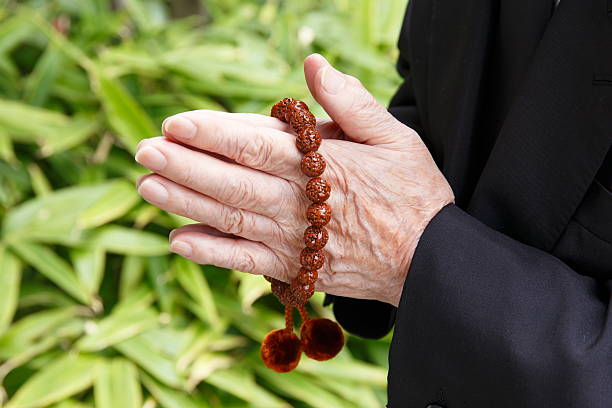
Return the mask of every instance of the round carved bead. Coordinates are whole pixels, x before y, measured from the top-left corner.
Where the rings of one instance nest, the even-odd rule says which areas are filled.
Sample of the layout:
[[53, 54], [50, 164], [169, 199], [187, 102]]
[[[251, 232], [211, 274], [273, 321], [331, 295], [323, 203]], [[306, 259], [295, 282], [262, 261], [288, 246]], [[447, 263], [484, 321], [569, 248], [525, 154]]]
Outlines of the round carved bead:
[[283, 108], [280, 103], [278, 103], [274, 105], [271, 110], [271, 116], [280, 120], [283, 120], [284, 122], [284, 115]]
[[321, 175], [324, 171], [326, 167], [326, 163], [324, 158], [319, 152], [313, 151], [305, 154], [301, 161], [301, 166], [302, 172], [306, 175], [310, 177], [316, 177]]
[[327, 181], [319, 177], [316, 177], [309, 180], [305, 188], [305, 192], [307, 196], [312, 202], [319, 203], [324, 201], [328, 199], [330, 195], [331, 191], [331, 187]]
[[309, 112], [309, 108], [307, 104], [305, 102], [298, 100], [294, 100], [289, 104], [290, 108], [291, 108], [297, 111], [305, 111]]
[[290, 290], [301, 305], [305, 304], [310, 297], [314, 294], [315, 290], [315, 283], [308, 283], [302, 284], [296, 279], [291, 283]]
[[305, 268], [300, 268], [300, 269], [296, 278], [298, 284], [303, 285], [310, 284], [314, 284], [318, 278], [318, 274], [317, 270], [309, 270]]
[[288, 120], [293, 129], [298, 133], [309, 128], [314, 129], [316, 126], [316, 118], [313, 114], [308, 111], [303, 111], [295, 110], [290, 112], [288, 116]]
[[271, 113], [272, 116], [285, 122], [287, 122], [289, 118], [289, 114], [291, 110], [291, 105], [296, 101], [292, 98], [285, 98], [273, 106]]
[[308, 226], [304, 232], [304, 240], [306, 247], [315, 250], [320, 250], [325, 246], [328, 241], [329, 237], [328, 231], [323, 227]]
[[322, 267], [325, 261], [325, 256], [322, 250], [314, 250], [309, 248], [305, 248], [301, 251], [300, 258], [300, 262], [302, 266], [306, 269], [310, 270], [314, 270], [318, 269]]
[[300, 285], [301, 291], [303, 295], [304, 301], [304, 303], [310, 298], [312, 297], [315, 291], [315, 283], [312, 283], [308, 284]]
[[331, 217], [331, 208], [328, 204], [324, 202], [325, 203], [314, 203], [309, 206], [306, 212], [307, 218], [311, 225], [317, 227], [321, 227], [325, 225], [330, 221]]
[[281, 301], [282, 304], [287, 306], [298, 307], [304, 304], [307, 299], [305, 298], [303, 293], [301, 293], [299, 288], [291, 285], [287, 289], [285, 297]]
[[310, 128], [303, 128], [298, 134], [296, 141], [296, 145], [299, 151], [303, 153], [307, 153], [312, 151], [316, 151], [319, 147], [321, 145], [322, 139], [318, 131], [314, 129]]

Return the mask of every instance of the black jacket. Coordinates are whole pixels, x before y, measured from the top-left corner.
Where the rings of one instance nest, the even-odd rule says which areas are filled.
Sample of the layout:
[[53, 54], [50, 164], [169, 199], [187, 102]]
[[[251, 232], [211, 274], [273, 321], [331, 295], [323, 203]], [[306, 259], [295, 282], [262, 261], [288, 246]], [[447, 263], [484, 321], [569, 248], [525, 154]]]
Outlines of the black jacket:
[[[431, 403], [449, 407], [545, 407], [612, 408], [612, 153], [608, 153], [612, 142], [612, 0], [562, 0], [530, 51], [524, 67], [514, 67], [497, 40], [501, 0], [411, 0], [399, 41], [400, 57], [397, 68], [405, 80], [389, 107], [394, 116], [419, 132], [456, 194], [456, 204], [445, 207], [427, 227], [417, 247], [398, 308], [379, 302], [326, 295], [326, 303], [333, 302], [335, 316], [347, 331], [368, 338], [381, 338], [396, 324], [389, 356], [389, 407], [424, 407]], [[520, 31], [523, 21], [514, 21]]]

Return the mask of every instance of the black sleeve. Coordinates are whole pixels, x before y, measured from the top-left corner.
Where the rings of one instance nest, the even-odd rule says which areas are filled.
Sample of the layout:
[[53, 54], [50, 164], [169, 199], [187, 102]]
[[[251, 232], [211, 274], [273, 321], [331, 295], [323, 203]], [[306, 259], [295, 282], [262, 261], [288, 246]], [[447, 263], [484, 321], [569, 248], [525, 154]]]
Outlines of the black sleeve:
[[[333, 304], [333, 312], [340, 325], [350, 333], [367, 338], [380, 338], [384, 336], [390, 331], [394, 324], [396, 308], [390, 304], [374, 300], [357, 299], [326, 294], [324, 305]], [[423, 139], [423, 134], [415, 97], [407, 51], [401, 51], [397, 64], [397, 71], [403, 79], [403, 83], [393, 97], [388, 110], [393, 116], [406, 125], [418, 132]], [[398, 43], [400, 50], [408, 44], [408, 30], [411, 13], [411, 7], [409, 2], [404, 20]]]
[[466, 395], [473, 396], [468, 406], [490, 406], [483, 399], [493, 395], [506, 406], [537, 406], [608, 407], [612, 400], [612, 314], [610, 310], [612, 281], [581, 275], [550, 254], [520, 243], [486, 226], [454, 205], [449, 205], [436, 215], [426, 228], [416, 249], [405, 284], [396, 316], [395, 329], [390, 353], [391, 371], [389, 393], [405, 400], [416, 401], [405, 394], [407, 389], [418, 390], [424, 400], [438, 395], [441, 388], [448, 400], [457, 400]]

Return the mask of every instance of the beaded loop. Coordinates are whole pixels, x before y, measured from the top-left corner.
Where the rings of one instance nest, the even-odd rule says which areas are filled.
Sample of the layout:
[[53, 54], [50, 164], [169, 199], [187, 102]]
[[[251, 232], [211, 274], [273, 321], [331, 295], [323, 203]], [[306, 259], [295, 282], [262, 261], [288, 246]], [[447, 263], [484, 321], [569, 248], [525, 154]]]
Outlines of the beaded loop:
[[304, 248], [300, 255], [300, 262], [303, 268], [310, 270], [316, 270], [320, 269], [323, 265], [325, 261], [325, 256], [322, 250], [315, 250], [308, 248]]
[[[332, 358], [339, 352], [343, 344], [342, 330], [337, 324], [326, 319], [310, 320], [305, 305], [308, 300], [314, 293], [319, 269], [325, 264], [325, 256], [323, 249], [329, 240], [329, 233], [323, 226], [330, 222], [332, 213], [331, 208], [326, 202], [331, 195], [331, 186], [326, 180], [320, 177], [326, 168], [326, 162], [323, 156], [317, 151], [322, 142], [322, 138], [316, 128], [316, 119], [304, 102], [290, 98], [285, 98], [272, 107], [271, 116], [289, 124], [297, 135], [296, 146], [304, 155], [300, 164], [303, 173], [310, 178], [305, 187], [305, 194], [312, 203], [306, 210], [306, 217], [310, 224], [304, 232], [305, 248], [301, 251], [299, 260], [302, 266], [290, 284], [264, 275], [265, 279], [271, 283], [272, 292], [285, 307], [285, 329], [270, 332], [262, 345], [261, 356], [267, 366], [278, 372], [291, 371], [299, 363], [299, 355], [302, 351], [300, 344], [304, 346], [303, 350], [309, 357], [321, 360]], [[302, 319], [302, 343], [297, 344], [293, 334], [293, 308], [297, 308]]]
[[322, 249], [326, 244], [328, 240], [329, 235], [326, 229], [322, 227], [309, 226], [304, 233], [304, 240], [306, 247], [316, 250]]
[[307, 219], [313, 226], [317, 227], [321, 227], [327, 224], [331, 219], [331, 207], [327, 203], [323, 202], [324, 203], [314, 203], [310, 205], [307, 209], [306, 214]]
[[323, 157], [319, 152], [313, 151], [305, 154], [301, 161], [301, 169], [304, 174], [310, 177], [316, 177], [321, 175], [324, 171], [326, 167], [326, 163]]
[[306, 127], [301, 130], [298, 134], [296, 141], [296, 146], [300, 152], [305, 153], [316, 151], [320, 146], [322, 142], [322, 139], [318, 131], [314, 128]]

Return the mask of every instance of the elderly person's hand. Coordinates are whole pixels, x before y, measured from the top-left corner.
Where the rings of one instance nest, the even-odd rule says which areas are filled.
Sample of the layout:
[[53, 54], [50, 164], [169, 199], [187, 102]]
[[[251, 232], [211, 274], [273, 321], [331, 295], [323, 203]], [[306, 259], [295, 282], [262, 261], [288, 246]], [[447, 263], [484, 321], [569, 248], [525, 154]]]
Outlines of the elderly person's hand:
[[[295, 138], [288, 125], [272, 117], [250, 114], [232, 114], [210, 111], [190, 111], [170, 117], [163, 124], [163, 136], [141, 141], [135, 159], [155, 173], [140, 178], [138, 190], [145, 200], [163, 209], [202, 222], [174, 230], [170, 236], [171, 250], [195, 262], [235, 269], [249, 273], [264, 274], [289, 283], [299, 269], [299, 254], [304, 245], [303, 232], [308, 223], [304, 214], [309, 202], [304, 193], [307, 178], [300, 170], [301, 153], [295, 147]], [[332, 221], [326, 226], [330, 238], [325, 250], [326, 262], [320, 271], [315, 290], [349, 297], [380, 300], [397, 306], [416, 245], [427, 224], [440, 209], [454, 200], [453, 192], [416, 132], [399, 122], [367, 92], [358, 80], [334, 69], [318, 54], [306, 59], [304, 69], [310, 92], [333, 120], [318, 120], [318, 128], [324, 140], [319, 150], [328, 163], [322, 176], [332, 185], [332, 193], [328, 201], [332, 209]]]

